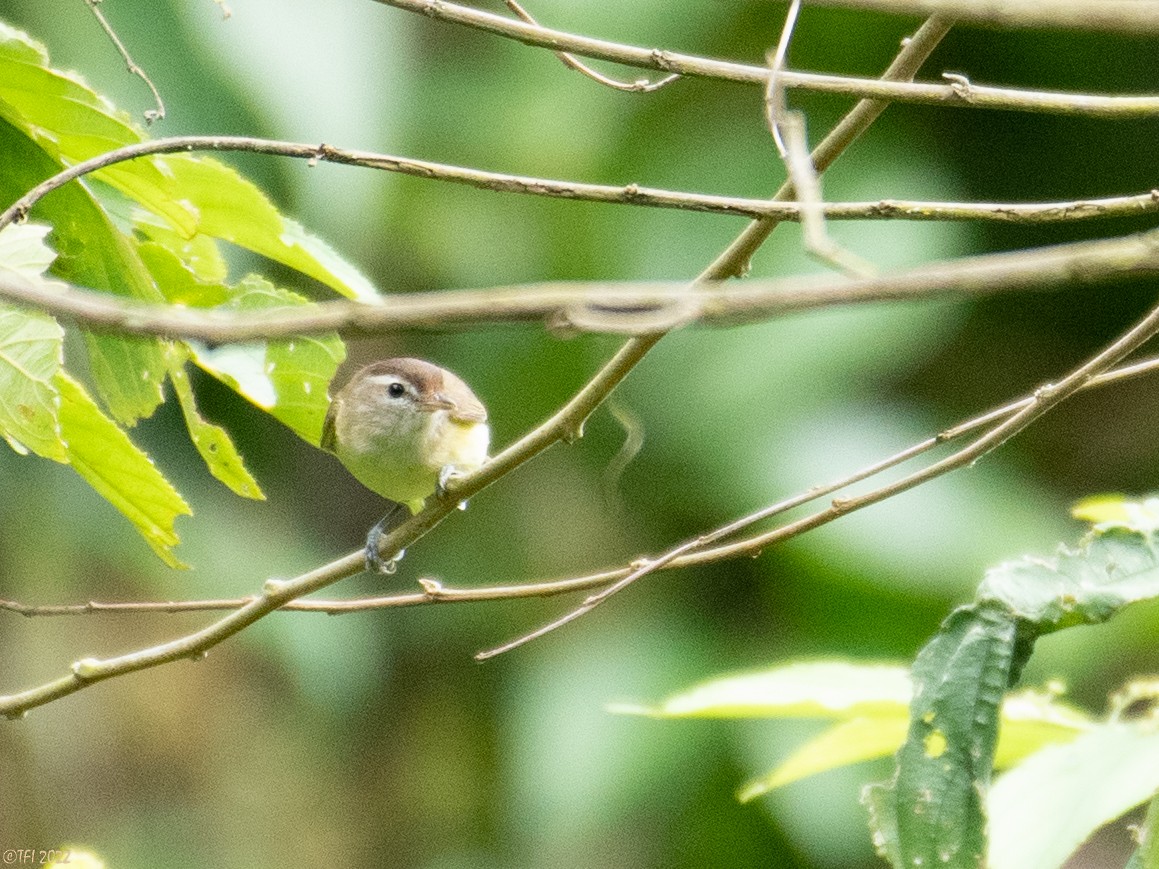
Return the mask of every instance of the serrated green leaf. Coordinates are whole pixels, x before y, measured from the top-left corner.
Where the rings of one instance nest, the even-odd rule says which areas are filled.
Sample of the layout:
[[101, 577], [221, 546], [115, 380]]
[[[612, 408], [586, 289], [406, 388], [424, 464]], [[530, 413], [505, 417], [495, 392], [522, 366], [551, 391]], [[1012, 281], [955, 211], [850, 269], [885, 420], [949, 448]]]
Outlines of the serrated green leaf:
[[240, 496], [263, 501], [265, 497], [257, 482], [244, 466], [244, 461], [226, 430], [205, 420], [200, 413], [182, 360], [173, 364], [170, 369], [170, 379], [173, 385], [192, 441], [212, 475]]
[[[335, 333], [302, 337], [282, 341], [211, 348], [192, 342], [190, 346], [197, 364], [285, 424], [309, 443], [318, 444], [328, 403], [327, 387], [345, 356], [345, 346]], [[279, 288], [260, 278], [249, 276], [233, 289], [235, 296], [224, 308], [243, 311], [309, 304], [304, 298]]]
[[[58, 254], [51, 272], [68, 281], [149, 301], [162, 300], [134, 249], [133, 243], [115, 228], [104, 211], [82, 185], [72, 184], [58, 190], [35, 206], [33, 213], [54, 227], [50, 238]], [[160, 342], [152, 339], [94, 335], [86, 339], [94, 380], [111, 414], [126, 424], [151, 414], [163, 398], [161, 388], [166, 371]], [[0, 174], [0, 194], [6, 200], [14, 199], [60, 168], [38, 145], [18, 129], [0, 119], [0, 152], [5, 154], [5, 171]]]
[[[138, 217], [133, 222], [134, 227], [149, 241], [141, 245], [142, 252], [147, 245], [157, 245], [167, 250], [175, 257], [200, 281], [212, 283], [224, 283], [228, 277], [228, 268], [216, 239], [202, 234], [186, 237], [178, 233], [168, 225], [162, 225], [151, 215], [145, 215], [137, 208]], [[170, 301], [175, 301], [169, 289], [154, 272], [154, 277], [162, 291]]]
[[174, 528], [174, 521], [178, 515], [191, 515], [191, 509], [155, 466], [146, 454], [134, 445], [125, 432], [103, 413], [82, 386], [62, 371], [58, 371], [53, 379], [61, 398], [60, 415], [61, 431], [70, 464], [93, 488], [129, 519], [157, 554], [172, 568], [186, 567], [171, 552], [179, 540]]
[[62, 361], [63, 330], [50, 316], [38, 312], [0, 305], [0, 434], [18, 452], [32, 451], [39, 455], [61, 462], [66, 460], [65, 448], [61, 439], [58, 420], [58, 396], [52, 380]]
[[866, 799], [874, 808], [875, 841], [895, 843], [900, 864], [908, 867], [917, 861], [951, 867], [977, 867], [985, 850], [985, 815], [983, 802], [993, 763], [998, 704], [1002, 694], [1017, 677], [1039, 635], [1071, 626], [1103, 622], [1128, 604], [1155, 597], [1159, 591], [1159, 557], [1155, 545], [1155, 530], [1146, 510], [1124, 513], [1129, 522], [1109, 521], [1098, 524], [1077, 549], [1062, 547], [1053, 558], [1023, 558], [989, 570], [978, 591], [976, 604], [954, 611], [931, 643], [920, 653], [914, 668], [915, 695], [908, 738], [899, 753], [894, 781], [876, 787]]
[[1104, 622], [1127, 604], [1155, 597], [1159, 592], [1159, 557], [1152, 532], [1127, 523], [1107, 522], [1096, 527], [1076, 550], [1063, 546], [1054, 558], [1026, 558], [1004, 564], [989, 570], [977, 593], [979, 602], [990, 601], [1005, 607], [1010, 614], [1025, 624], [1025, 629], [1040, 634], [1074, 625]]
[[[29, 309], [0, 305], [0, 435], [19, 453], [30, 451], [60, 462], [66, 461], [65, 448], [60, 436], [57, 410], [59, 399], [52, 379], [62, 363], [63, 330], [51, 316]], [[0, 232], [0, 272], [10, 272], [25, 280], [47, 287], [43, 274], [56, 256], [42, 241], [50, 228], [31, 224], [9, 226]]]
[[154, 242], [144, 242], [139, 245], [138, 252], [157, 285], [163, 292], [168, 303], [194, 307], [214, 307], [226, 303], [233, 296], [233, 291], [221, 281], [204, 279], [197, 275], [192, 266], [182, 259], [168, 247]]
[[[10, 27], [0, 28], [0, 116], [27, 135], [57, 164], [73, 164], [124, 145], [137, 143], [144, 138], [142, 131], [132, 124], [125, 113], [116, 111], [110, 103], [92, 90], [75, 74], [52, 69], [42, 45]], [[116, 164], [99, 171], [93, 175], [134, 199], [150, 201], [170, 223], [191, 235], [195, 228], [195, 216], [186, 202], [169, 194], [172, 184], [152, 160], [145, 158]]]
[[1062, 865], [1070, 854], [1095, 831], [1151, 797], [1159, 788], [1159, 731], [1155, 722], [1104, 724], [1068, 744], [1046, 748], [997, 780], [989, 795], [990, 838], [989, 865], [992, 869], [1053, 869]]
[[[172, 179], [171, 195], [185, 199], [197, 209], [196, 231], [208, 235], [232, 242], [312, 277], [345, 296], [366, 300], [378, 299], [378, 293], [366, 278], [319, 239], [309, 234], [297, 223], [281, 215], [260, 190], [230, 167], [213, 159], [178, 154], [155, 158]], [[152, 202], [139, 200], [146, 208], [152, 208]]]

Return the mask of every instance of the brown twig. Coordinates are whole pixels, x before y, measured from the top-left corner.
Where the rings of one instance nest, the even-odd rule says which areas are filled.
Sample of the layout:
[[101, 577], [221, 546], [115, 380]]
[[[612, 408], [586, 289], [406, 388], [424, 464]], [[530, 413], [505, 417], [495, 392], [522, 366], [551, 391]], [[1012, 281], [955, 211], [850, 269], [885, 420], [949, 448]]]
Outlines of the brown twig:
[[[605, 75], [587, 65], [571, 54], [562, 52], [554, 52], [557, 58], [567, 67], [602, 85], [618, 91], [637, 93], [650, 93], [655, 92], [679, 79], [681, 75], [674, 73], [668, 75], [657, 81], [650, 81], [646, 79], [640, 79], [630, 82], [621, 81]], [[505, 0], [507, 7], [526, 23], [539, 25], [535, 18], [515, 0]]]
[[129, 73], [138, 77], [146, 84], [154, 99], [155, 109], [147, 110], [143, 113], [146, 124], [150, 125], [156, 121], [164, 119], [165, 115], [165, 107], [159, 91], [144, 70], [133, 60], [125, 46], [98, 6], [103, 0], [85, 0], [86, 4], [118, 52], [125, 63]]
[[[1046, 92], [972, 85], [970, 100], [964, 101], [957, 89], [947, 84], [917, 83], [886, 79], [868, 79], [784, 70], [780, 75], [786, 87], [849, 95], [867, 99], [1021, 111], [1124, 117], [1159, 113], [1159, 96], [1112, 96]], [[540, 47], [643, 68], [763, 86], [767, 85], [768, 67], [723, 61], [660, 49], [627, 45], [533, 25], [444, 0], [376, 0], [380, 3]], [[1159, 26], [1156, 4], [1150, 0], [1126, 0], [1126, 4], [1119, 3], [1119, 20], [1103, 18], [1108, 30], [1121, 30], [1130, 33], [1154, 32]], [[953, 19], [959, 8], [966, 14], [994, 7], [995, 3], [979, 4], [955, 0], [930, 0], [940, 19]], [[1094, 25], [1100, 18], [1088, 13], [1102, 6], [1115, 6], [1115, 0], [1095, 0], [1089, 3], [1071, 4], [1075, 26]], [[1048, 21], [1059, 0], [1038, 4], [1039, 19]], [[1139, 10], [1134, 15], [1122, 13], [1130, 7]], [[895, 0], [900, 6], [908, 0]], [[824, 0], [836, 4], [842, 0]]]
[[[986, 426], [999, 422], [1031, 404], [1033, 395], [952, 426], [893, 455], [828, 484], [817, 486], [764, 508], [688, 542], [653, 559], [640, 559], [634, 567], [617, 568], [582, 576], [542, 582], [476, 587], [451, 587], [429, 577], [417, 580], [423, 590], [377, 597], [340, 600], [294, 600], [280, 607], [278, 611], [305, 612], [335, 615], [438, 603], [465, 603], [553, 596], [607, 585], [644, 568], [652, 571], [685, 568], [753, 554], [767, 544], [764, 534], [721, 546], [715, 544], [757, 523], [849, 487]], [[173, 613], [238, 609], [254, 601], [252, 597], [177, 601], [89, 601], [84, 603], [39, 605], [0, 599], [0, 609], [28, 617], [44, 617], [110, 614]], [[1103, 387], [1159, 371], [1159, 357], [1152, 357], [1099, 374], [1082, 387], [1082, 391]]]

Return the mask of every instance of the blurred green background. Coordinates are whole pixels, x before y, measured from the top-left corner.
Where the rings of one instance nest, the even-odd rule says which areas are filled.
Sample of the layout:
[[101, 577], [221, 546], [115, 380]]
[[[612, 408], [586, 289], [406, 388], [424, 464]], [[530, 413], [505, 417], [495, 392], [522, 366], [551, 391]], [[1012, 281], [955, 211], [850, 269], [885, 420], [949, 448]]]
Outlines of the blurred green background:
[[[815, 655], [909, 661], [951, 606], [967, 598], [986, 567], [1025, 552], [1045, 553], [1081, 532], [1066, 511], [1083, 494], [1155, 489], [1157, 383], [1145, 379], [1076, 398], [984, 462], [765, 553], [761, 557], [654, 576], [570, 627], [482, 666], [470, 656], [563, 612], [570, 599], [428, 607], [344, 616], [277, 614], [216, 649], [201, 664], [181, 663], [105, 683], [0, 726], [0, 848], [85, 844], [115, 866], [692, 867], [696, 866], [876, 866], [857, 795], [887, 764], [829, 773], [742, 807], [733, 791], [787, 753], [811, 727], [729, 722], [665, 722], [609, 716], [609, 701], [650, 701], [707, 677]], [[813, 484], [834, 479], [1057, 376], [1118, 333], [1155, 300], [1150, 286], [1135, 284], [963, 304], [940, 302], [819, 313], [738, 329], [690, 328], [667, 337], [614, 396], [643, 425], [644, 449], [610, 487], [604, 475], [625, 434], [605, 408], [574, 447], [558, 446], [483, 494], [410, 551], [396, 578], [354, 577], [334, 593], [380, 594], [429, 575], [460, 586], [577, 575], [653, 552]], [[117, 0], [101, 7], [163, 94], [169, 114], [153, 134], [230, 133], [333, 144], [521, 174], [750, 196], [770, 194], [784, 177], [765, 128], [760, 88], [687, 80], [649, 96], [614, 93], [567, 70], [548, 53], [363, 1], [234, 0], [229, 21], [212, 2]], [[170, 405], [134, 432], [197, 512], [178, 524], [189, 573], [167, 571], [125, 521], [66, 468], [0, 450], [0, 596], [33, 603], [240, 596], [357, 548], [383, 507], [335, 464], [204, 376], [195, 381], [205, 414], [230, 429], [270, 500], [244, 503], [208, 478]], [[739, 219], [519, 197], [334, 166], [229, 156], [283, 208], [361, 267], [384, 292], [486, 286], [547, 279], [689, 279], [743, 228]], [[828, 199], [1051, 200], [1135, 193], [1154, 187], [1159, 120], [1112, 121], [895, 105], [822, 181]], [[461, 373], [490, 407], [498, 447], [545, 419], [618, 345], [606, 336], [561, 341], [532, 326], [463, 333], [402, 335], [350, 344], [350, 365], [398, 353], [429, 357]], [[984, 83], [1118, 93], [1159, 91], [1153, 45], [1139, 38], [961, 29], [952, 33], [927, 65], [926, 80], [952, 70]], [[759, 63], [778, 36], [785, 5], [766, 2], [538, 2], [532, 10], [545, 24], [610, 39]], [[76, 657], [113, 655], [197, 629], [210, 615], [31, 619], [0, 613], [1, 692], [60, 676]], [[835, 224], [833, 235], [883, 267], [1132, 231], [1153, 221], [1122, 221], [1049, 228], [891, 223]], [[1098, 709], [1125, 676], [1157, 670], [1150, 628], [1156, 608], [1141, 607], [1106, 627], [1079, 629], [1042, 642], [1024, 681], [1063, 678], [1077, 700]], [[151, 104], [83, 5], [5, 0], [0, 14], [47, 44], [52, 57], [137, 116]], [[916, 21], [806, 7], [790, 55], [797, 68], [876, 76]], [[784, 225], [754, 260], [754, 275], [819, 271], [801, 254], [798, 228]], [[850, 101], [793, 92], [816, 141]]]

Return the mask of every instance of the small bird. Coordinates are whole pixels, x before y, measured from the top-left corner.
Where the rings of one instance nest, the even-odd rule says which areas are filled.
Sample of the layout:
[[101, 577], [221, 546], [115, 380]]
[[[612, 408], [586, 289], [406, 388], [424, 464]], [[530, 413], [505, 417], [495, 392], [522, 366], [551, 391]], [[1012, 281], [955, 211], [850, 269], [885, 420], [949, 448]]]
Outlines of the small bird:
[[393, 573], [395, 559], [385, 563], [379, 552], [379, 541], [401, 511], [400, 504], [417, 514], [431, 494], [442, 490], [450, 477], [478, 469], [487, 459], [490, 436], [486, 409], [466, 384], [455, 374], [429, 362], [412, 358], [393, 358], [369, 364], [354, 374], [332, 400], [323, 425], [320, 447], [334, 454], [354, 477], [369, 489], [396, 504], [369, 532], [365, 548], [367, 570]]

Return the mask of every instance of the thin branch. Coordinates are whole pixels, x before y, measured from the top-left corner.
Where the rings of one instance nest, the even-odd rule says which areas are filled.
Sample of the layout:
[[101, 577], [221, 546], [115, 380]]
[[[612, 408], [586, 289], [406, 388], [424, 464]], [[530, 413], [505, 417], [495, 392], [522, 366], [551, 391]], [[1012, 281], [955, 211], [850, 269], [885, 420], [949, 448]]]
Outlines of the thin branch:
[[[841, 479], [817, 486], [745, 516], [653, 559], [638, 559], [633, 566], [553, 581], [481, 587], [451, 587], [429, 577], [417, 580], [424, 591], [344, 600], [298, 599], [281, 606], [278, 611], [317, 613], [335, 615], [438, 603], [464, 603], [552, 596], [603, 586], [641, 569], [664, 570], [707, 564], [756, 553], [767, 544], [763, 535], [720, 547], [711, 545], [754, 524], [842, 490], [986, 426], [996, 423], [1027, 407], [1035, 398], [1031, 396], [1005, 405], [958, 424]], [[254, 601], [252, 597], [181, 601], [89, 602], [74, 604], [33, 605], [0, 598], [0, 609], [28, 617], [45, 617], [108, 614], [177, 613], [238, 609]], [[1103, 387], [1159, 371], [1159, 355], [1122, 366], [1093, 377], [1080, 391]]]
[[[1001, 445], [1066, 399], [1089, 385], [1098, 377], [1159, 333], [1159, 304], [1115, 341], [1056, 383], [1042, 386], [1013, 413], [966, 447], [945, 458], [900, 479], [864, 494], [844, 499], [835, 499], [827, 509], [783, 526], [747, 542], [762, 547], [791, 538], [842, 516], [887, 499], [957, 469], [971, 464]], [[537, 639], [587, 614], [618, 592], [689, 551], [731, 535], [764, 517], [762, 511], [676, 547], [655, 560], [640, 566], [626, 576], [587, 598], [577, 607], [557, 619], [502, 645], [476, 654], [476, 660], [486, 660]]]
[[909, 15], [953, 14], [965, 22], [1001, 27], [1017, 27], [1085, 30], [1120, 33], [1128, 35], [1151, 35], [1159, 33], [1159, 4], [1153, 0], [809, 0], [813, 5], [834, 6]]
[[[821, 173], [872, 124], [889, 103], [879, 100], [861, 99], [824, 138], [810, 156], [816, 172]], [[905, 81], [913, 78], [922, 65], [952, 27], [952, 19], [934, 15], [922, 24], [912, 37], [904, 41], [901, 49], [883, 74], [882, 80]], [[717, 259], [708, 270], [716, 280], [742, 275], [748, 270], [751, 257], [779, 223], [774, 217], [764, 217], [752, 223]], [[795, 192], [791, 182], [785, 182], [771, 198], [781, 201], [794, 198]]]
[[1147, 278], [1159, 274], [1159, 230], [1117, 238], [1073, 243], [1032, 250], [981, 255], [920, 266], [900, 273], [856, 280], [824, 276], [753, 280], [729, 287], [703, 281], [693, 286], [677, 282], [610, 284], [606, 281], [549, 283], [475, 290], [420, 292], [392, 295], [373, 303], [342, 300], [266, 311], [238, 312], [157, 305], [54, 282], [47, 288], [13, 273], [0, 273], [0, 299], [32, 307], [99, 330], [229, 343], [335, 331], [350, 335], [373, 335], [396, 330], [440, 330], [463, 325], [546, 321], [557, 330], [631, 334], [648, 334], [693, 323], [728, 325], [756, 322], [796, 312], [855, 304], [952, 298], [972, 298], [1012, 291], [1043, 291], [1065, 286], [1095, 285], [1114, 280]]
[[[109, 659], [84, 659], [74, 663], [68, 675], [19, 693], [0, 698], [0, 714], [17, 717], [33, 708], [80, 690], [95, 682], [184, 658], [201, 659], [207, 650], [287, 603], [329, 585], [360, 570], [364, 558], [361, 551], [291, 580], [267, 580], [260, 594], [239, 609], [199, 631], [170, 642]], [[630, 338], [587, 384], [552, 417], [495, 457], [477, 471], [451, 482], [447, 492], [429, 502], [425, 509], [385, 536], [380, 551], [388, 556], [407, 546], [434, 527], [460, 503], [559, 440], [572, 440], [581, 436], [585, 420], [662, 337], [664, 331]], [[738, 270], [741, 263], [733, 259], [734, 244], [699, 276], [698, 283], [713, 280]], [[915, 56], [917, 36], [901, 50], [899, 57]], [[861, 104], [852, 111], [860, 124], [868, 125], [875, 116], [857, 112]], [[837, 156], [845, 145], [833, 142], [825, 164]], [[753, 248], [745, 244], [744, 252]]]
[[789, 112], [780, 118], [779, 125], [784, 135], [785, 161], [790, 178], [802, 207], [801, 220], [803, 241], [807, 252], [821, 261], [831, 265], [849, 276], [863, 278], [876, 275], [876, 268], [872, 263], [838, 244], [827, 231], [822, 205], [820, 183], [809, 156], [804, 117], [798, 112]]
[[165, 107], [159, 91], [143, 69], [133, 60], [125, 46], [98, 6], [103, 0], [85, 0], [86, 4], [118, 52], [125, 63], [129, 73], [138, 77], [143, 81], [151, 92], [155, 103], [155, 109], [147, 110], [143, 113], [146, 124], [150, 125], [154, 122], [165, 118]]
[[790, 0], [790, 4], [777, 46], [769, 58], [769, 72], [765, 95], [767, 122], [779, 155], [783, 160], [787, 158], [788, 154], [780, 129], [780, 120], [787, 111], [786, 104], [785, 87], [782, 77], [785, 68], [788, 49], [799, 13], [801, 0]]
[[[640, 79], [630, 82], [621, 81], [605, 75], [594, 69], [567, 52], [555, 52], [556, 57], [567, 67], [602, 85], [619, 91], [635, 93], [653, 93], [681, 78], [679, 74], [670, 74], [657, 81], [650, 81], [646, 79]], [[507, 6], [525, 22], [534, 25], [538, 24], [534, 17], [515, 0], [505, 0]]]
[[[77, 179], [123, 162], [154, 155], [200, 151], [256, 153], [366, 168], [473, 186], [485, 190], [592, 202], [663, 208], [781, 221], [800, 221], [801, 204], [789, 201], [732, 197], [653, 188], [635, 184], [607, 185], [515, 175], [319, 144], [300, 143], [231, 136], [180, 136], [151, 140], [114, 149], [65, 169], [37, 185], [0, 213], [0, 228], [26, 218], [39, 199]], [[820, 204], [827, 220], [987, 221], [1037, 224], [1140, 215], [1159, 212], [1159, 190], [1134, 195], [1044, 203], [968, 203], [892, 200]]]
[[[780, 75], [786, 87], [845, 94], [869, 99], [1021, 111], [1118, 117], [1147, 116], [1159, 112], [1159, 96], [1111, 96], [1037, 91], [972, 85], [968, 101], [955, 88], [947, 84], [901, 82], [897, 80], [869, 79], [784, 70]], [[509, 38], [530, 45], [647, 69], [767, 86], [768, 67], [730, 62], [664, 50], [627, 45], [546, 28], [442, 0], [376, 0], [380, 3]], [[940, 5], [945, 18], [952, 18], [959, 3], [945, 2]], [[1139, 17], [1151, 16], [1148, 26], [1159, 30], [1159, 17], [1150, 11]], [[1135, 5], [1155, 9], [1155, 3], [1132, 0]]]

